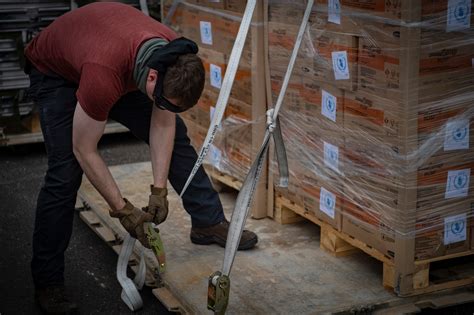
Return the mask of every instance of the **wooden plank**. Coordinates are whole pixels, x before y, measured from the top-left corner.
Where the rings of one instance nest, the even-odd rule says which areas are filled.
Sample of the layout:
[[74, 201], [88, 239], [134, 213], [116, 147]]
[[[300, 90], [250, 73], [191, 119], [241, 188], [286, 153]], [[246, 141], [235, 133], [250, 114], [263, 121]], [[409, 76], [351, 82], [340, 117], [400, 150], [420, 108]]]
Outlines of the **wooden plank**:
[[105, 226], [101, 226], [96, 228], [95, 229], [97, 233], [104, 241], [109, 242], [114, 242], [116, 239], [115, 235], [111, 229]]
[[458, 280], [448, 281], [443, 283], [437, 284], [432, 284], [425, 288], [419, 289], [415, 291], [411, 290], [408, 294], [404, 295], [400, 295], [400, 296], [405, 297], [409, 296], [426, 294], [444, 290], [463, 287], [465, 286], [469, 286], [474, 284], [474, 276], [467, 278]]
[[281, 199], [277, 199], [274, 204], [275, 204], [275, 208], [273, 216], [273, 219], [277, 222], [281, 224], [290, 224], [300, 222], [304, 220], [304, 218], [296, 213], [286, 206], [282, 204]]
[[417, 290], [425, 288], [429, 286], [429, 275], [430, 265], [428, 264], [423, 264], [425, 265], [420, 265], [416, 266], [415, 273], [413, 276], [413, 289]]
[[242, 185], [242, 182], [241, 182], [237, 179], [216, 169], [211, 166], [206, 166], [206, 171], [211, 178], [225, 185], [238, 191], [239, 191]]
[[[264, 48], [264, 30], [263, 25], [264, 15], [264, 6], [262, 1], [257, 1], [250, 31], [251, 37], [252, 61], [252, 75], [251, 79], [252, 85], [252, 118], [254, 122], [260, 118], [265, 116], [267, 108], [266, 103], [265, 61], [266, 59]], [[262, 173], [255, 192], [251, 214], [253, 218], [258, 219], [267, 217], [267, 182], [268, 162], [264, 162]], [[251, 156], [253, 161], [261, 146], [265, 132], [265, 120], [259, 123], [252, 123], [252, 151]]]
[[90, 225], [98, 225], [100, 224], [100, 220], [96, 214], [92, 211], [81, 211], [79, 214], [80, 218]]
[[[421, 296], [411, 297], [407, 297], [400, 300], [396, 300], [390, 301], [381, 305], [373, 305], [371, 314], [376, 315], [418, 314], [425, 310], [425, 311], [434, 310], [440, 310], [447, 307], [465, 304], [474, 302], [474, 291], [461, 290], [456, 290], [445, 291], [439, 293]], [[443, 312], [447, 314], [447, 311]]]
[[165, 287], [160, 287], [162, 288], [157, 288], [152, 290], [152, 292], [159, 301], [166, 307], [168, 311], [182, 314], [186, 314], [187, 313], [185, 309], [175, 296]]
[[328, 228], [328, 226], [322, 226], [321, 229], [320, 244], [321, 248], [327, 251], [336, 257], [341, 257], [351, 255], [355, 253], [359, 252], [359, 250], [343, 240], [334, 232], [334, 230]]
[[421, 265], [426, 264], [431, 262], [442, 261], [444, 260], [458, 258], [467, 256], [472, 255], [474, 255], [474, 250], [468, 250], [470, 251], [466, 251], [452, 254], [436, 257], [428, 259], [415, 261], [416, 266], [417, 265]]
[[390, 264], [384, 263], [383, 266], [383, 286], [386, 288], [393, 289], [396, 285], [396, 277], [395, 270], [394, 266]]

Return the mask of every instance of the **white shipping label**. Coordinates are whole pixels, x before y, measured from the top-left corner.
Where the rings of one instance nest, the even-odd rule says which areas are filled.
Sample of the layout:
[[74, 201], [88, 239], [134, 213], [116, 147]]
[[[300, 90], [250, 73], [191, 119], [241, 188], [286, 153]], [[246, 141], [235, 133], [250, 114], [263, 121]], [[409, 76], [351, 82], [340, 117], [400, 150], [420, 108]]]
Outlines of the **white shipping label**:
[[469, 149], [469, 144], [470, 138], [469, 140], [470, 123], [469, 119], [459, 119], [454, 121], [450, 121], [446, 124], [445, 133], [444, 151], [456, 150]]
[[457, 31], [470, 28], [471, 12], [471, 0], [449, 0], [448, 3], [447, 18], [447, 22], [446, 31], [449, 32], [453, 31]]
[[465, 241], [467, 237], [467, 219], [466, 214], [457, 215], [445, 218], [444, 223], [444, 245], [448, 245], [454, 243]]
[[324, 142], [324, 162], [326, 166], [334, 170], [335, 171], [339, 172], [338, 166], [339, 158], [339, 154], [338, 147], [333, 145], [326, 142]]
[[320, 210], [326, 214], [333, 219], [335, 218], [335, 214], [336, 196], [332, 193], [326, 190], [325, 188], [321, 187], [320, 196]]
[[332, 120], [332, 121], [336, 122], [337, 102], [337, 98], [324, 90], [322, 90], [322, 102], [321, 107], [322, 115]]
[[201, 41], [204, 44], [212, 45], [213, 44], [212, 31], [212, 26], [210, 22], [202, 21], [200, 21], [200, 25]]
[[210, 162], [213, 167], [220, 168], [220, 163], [222, 158], [222, 154], [220, 149], [218, 149], [215, 145], [211, 144], [209, 148], [209, 158]]
[[338, 0], [329, 0], [328, 3], [328, 21], [337, 24], [341, 24], [341, 10], [340, 1]]
[[466, 197], [469, 191], [470, 173], [471, 169], [464, 169], [462, 170], [449, 171], [448, 174], [446, 189], [445, 195], [445, 199], [460, 197]]
[[211, 86], [213, 86], [220, 89], [222, 84], [222, 78], [221, 67], [218, 66], [213, 64], [210, 64], [210, 80]]
[[335, 77], [335, 80], [342, 80], [349, 79], [350, 77], [348, 60], [347, 53], [346, 51], [338, 51], [336, 52], [332, 52], [332, 57], [333, 69]]

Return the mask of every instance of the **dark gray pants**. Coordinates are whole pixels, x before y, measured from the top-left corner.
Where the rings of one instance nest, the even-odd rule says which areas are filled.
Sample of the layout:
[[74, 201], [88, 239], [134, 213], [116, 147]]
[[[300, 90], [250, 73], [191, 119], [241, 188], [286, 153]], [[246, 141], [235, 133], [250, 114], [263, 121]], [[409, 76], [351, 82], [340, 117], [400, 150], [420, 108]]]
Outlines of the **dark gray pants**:
[[[48, 168], [43, 185], [38, 197], [33, 242], [33, 257], [31, 265], [35, 287], [43, 287], [64, 284], [64, 253], [71, 237], [73, 216], [77, 192], [80, 186], [83, 172], [72, 151], [72, 122], [77, 100], [75, 94], [78, 86], [54, 75], [44, 75], [33, 68], [30, 74], [31, 86], [29, 92], [39, 108], [41, 124], [48, 157]], [[183, 197], [184, 208], [191, 216], [193, 226], [203, 227], [219, 223], [224, 217], [220, 200], [202, 167], [197, 174]], [[148, 143], [150, 122], [153, 103], [142, 92], [132, 92], [121, 98], [111, 111], [109, 117], [129, 128], [136, 137]], [[180, 192], [196, 160], [197, 155], [188, 138], [186, 128], [181, 118], [177, 116], [175, 141], [169, 173], [169, 179], [175, 191]]]

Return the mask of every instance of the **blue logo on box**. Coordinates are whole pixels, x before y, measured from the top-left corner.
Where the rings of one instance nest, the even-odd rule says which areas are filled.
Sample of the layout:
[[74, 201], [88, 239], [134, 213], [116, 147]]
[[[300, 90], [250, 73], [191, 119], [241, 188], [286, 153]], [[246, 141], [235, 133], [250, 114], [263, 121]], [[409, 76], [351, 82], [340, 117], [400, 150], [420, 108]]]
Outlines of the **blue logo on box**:
[[458, 128], [453, 131], [453, 139], [457, 142], [463, 141], [465, 138], [468, 132], [466, 127], [460, 127], [462, 128]]
[[468, 15], [468, 8], [467, 4], [463, 3], [461, 3], [457, 5], [454, 10], [454, 16], [457, 21], [461, 21], [461, 22], [465, 21]]
[[326, 195], [325, 197], [325, 201], [326, 205], [328, 208], [328, 209], [332, 209], [333, 207], [333, 200], [330, 198], [331, 197]]
[[455, 221], [457, 222], [453, 222], [451, 226], [451, 232], [454, 234], [461, 234], [464, 230], [464, 225], [465, 225], [464, 221]]
[[460, 189], [464, 188], [468, 180], [468, 177], [464, 174], [459, 174], [455, 177], [454, 182], [454, 186], [457, 188], [455, 189]]
[[337, 62], [337, 66], [340, 71], [342, 72], [346, 71], [347, 65], [346, 59], [342, 56], [338, 56]]
[[326, 100], [326, 107], [330, 112], [334, 112], [335, 108], [335, 105], [333, 99], [329, 97], [327, 97]]

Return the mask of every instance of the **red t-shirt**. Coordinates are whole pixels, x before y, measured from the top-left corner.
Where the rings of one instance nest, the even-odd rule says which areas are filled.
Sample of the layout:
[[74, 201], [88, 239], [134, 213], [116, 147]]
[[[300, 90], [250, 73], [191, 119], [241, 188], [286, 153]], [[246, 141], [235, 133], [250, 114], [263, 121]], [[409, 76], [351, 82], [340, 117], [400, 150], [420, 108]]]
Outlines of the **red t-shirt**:
[[100, 121], [106, 120], [110, 110], [120, 97], [129, 92], [137, 89], [133, 76], [136, 55], [140, 46], [143, 42], [152, 38], [161, 38], [170, 41], [178, 37], [171, 29], [144, 14], [140, 11], [128, 5], [110, 2], [108, 3], [93, 3], [70, 12], [60, 17], [38, 35], [25, 49], [25, 55], [39, 71], [46, 74], [52, 72], [70, 81], [78, 83], [77, 98], [85, 112], [94, 119]]

